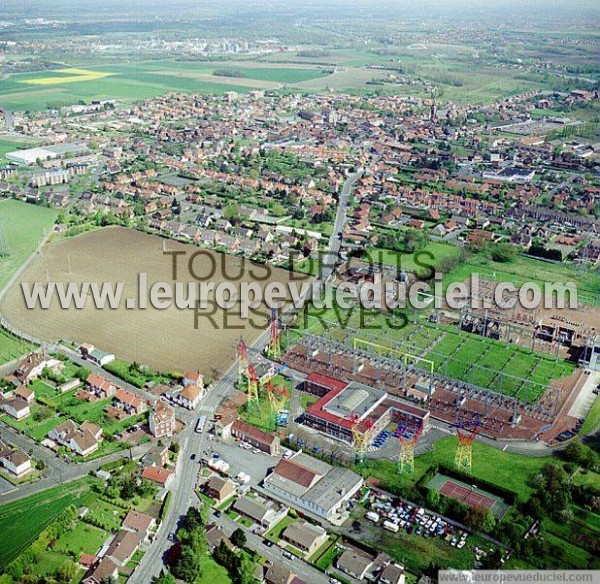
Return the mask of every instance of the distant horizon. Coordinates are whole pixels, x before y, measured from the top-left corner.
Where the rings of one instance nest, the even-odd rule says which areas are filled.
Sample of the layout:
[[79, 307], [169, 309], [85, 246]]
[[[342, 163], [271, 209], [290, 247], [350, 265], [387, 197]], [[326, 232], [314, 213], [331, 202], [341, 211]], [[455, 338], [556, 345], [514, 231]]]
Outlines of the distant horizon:
[[532, 16], [544, 18], [559, 12], [579, 18], [585, 14], [600, 16], [600, 3], [588, 0], [497, 0], [492, 4], [478, 0], [427, 0], [417, 3], [405, 0], [335, 0], [325, 5], [318, 0], [305, 0], [298, 2], [291, 0], [279, 0], [275, 3], [269, 0], [242, 0], [204, 1], [200, 4], [194, 0], [176, 0], [167, 4], [159, 0], [97, 0], [92, 4], [82, 3], [77, 0], [31, 0], [25, 5], [17, 0], [4, 0], [1, 20], [9, 18], [35, 18], [61, 14], [65, 11], [73, 13], [66, 15], [68, 21], [82, 20], [86, 14], [108, 12], [115, 16], [114, 8], [118, 7], [121, 20], [126, 15], [138, 13], [144, 20], [152, 18], [152, 14], [163, 14], [167, 12], [174, 18], [178, 10], [185, 9], [189, 15], [214, 12], [221, 19], [226, 17], [222, 11], [233, 11], [231, 16], [239, 16], [236, 10], [242, 9], [259, 14], [293, 18], [302, 15], [301, 11], [310, 11], [303, 16], [308, 18], [312, 15], [340, 17], [340, 9], [344, 10], [343, 17], [361, 14], [377, 18], [387, 17], [412, 19], [425, 17], [429, 20], [441, 17], [456, 18], [466, 16], [468, 11], [475, 11], [478, 16], [501, 13], [505, 16], [528, 13]]

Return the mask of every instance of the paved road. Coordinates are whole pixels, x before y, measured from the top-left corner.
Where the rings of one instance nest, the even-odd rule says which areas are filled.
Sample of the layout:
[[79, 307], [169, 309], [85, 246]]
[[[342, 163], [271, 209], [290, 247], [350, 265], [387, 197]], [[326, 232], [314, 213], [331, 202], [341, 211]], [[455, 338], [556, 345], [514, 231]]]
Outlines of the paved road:
[[[168, 539], [168, 534], [175, 531], [181, 518], [190, 506], [198, 501], [194, 490], [199, 469], [198, 463], [189, 461], [192, 453], [199, 454], [210, 446], [206, 433], [195, 434], [193, 423], [189, 423], [179, 439], [180, 448], [175, 479], [171, 489], [172, 495], [167, 513], [159, 527], [155, 540], [143, 557], [135, 572], [136, 581], [149, 582], [162, 571], [164, 554], [171, 545]], [[324, 282], [331, 276], [338, 259], [341, 242], [336, 234], [344, 228], [352, 188], [362, 173], [356, 173], [349, 176], [342, 189], [336, 215], [333, 234], [330, 239], [326, 265], [323, 269], [321, 278]], [[213, 417], [221, 402], [233, 393], [235, 381], [237, 377], [237, 363], [233, 363], [219, 381], [212, 386], [208, 395], [204, 398], [195, 414], [197, 416], [204, 414], [209, 419]], [[253, 343], [249, 350], [260, 350], [268, 343], [269, 331], [265, 330]], [[312, 577], [324, 578], [322, 574], [310, 567], [311, 575], [307, 582], [319, 582]], [[265, 551], [265, 558], [276, 553], [269, 548], [253, 541], [253, 545], [260, 545]], [[283, 556], [272, 558], [281, 561]]]
[[72, 481], [87, 475], [91, 471], [96, 471], [104, 464], [120, 458], [137, 458], [142, 456], [152, 447], [151, 443], [141, 445], [92, 460], [79, 463], [69, 463], [47, 448], [37, 443], [28, 437], [17, 432], [12, 428], [0, 422], [0, 428], [3, 438], [26, 452], [32, 451], [32, 458], [39, 460], [43, 460], [46, 465], [43, 478], [31, 483], [26, 483], [0, 494], [0, 505], [21, 499], [59, 484]]
[[[175, 479], [170, 489], [172, 493], [169, 507], [165, 516], [159, 527], [154, 541], [147, 552], [143, 557], [135, 572], [135, 580], [141, 582], [151, 582], [153, 577], [158, 576], [163, 568], [163, 558], [165, 553], [171, 545], [168, 539], [168, 534], [177, 530], [178, 523], [190, 506], [198, 503], [198, 499], [195, 493], [195, 488], [199, 466], [197, 461], [192, 462], [190, 458], [191, 454], [199, 454], [209, 446], [208, 433], [197, 434], [194, 430], [194, 423], [189, 423], [179, 438], [180, 449], [177, 465]], [[196, 416], [205, 415], [209, 419], [213, 416], [222, 401], [233, 392], [237, 373], [237, 363], [230, 367], [222, 378], [214, 384], [202, 401], [198, 409], [194, 412]], [[261, 336], [261, 343], [266, 342], [266, 333]]]
[[332, 275], [336, 265], [339, 261], [339, 254], [342, 242], [339, 236], [343, 231], [346, 224], [348, 207], [350, 202], [350, 196], [357, 180], [363, 175], [361, 171], [349, 175], [343, 186], [339, 199], [332, 234], [329, 241], [328, 252], [323, 255], [322, 260], [321, 280], [326, 283]]
[[252, 550], [257, 552], [271, 562], [275, 564], [284, 566], [296, 574], [306, 582], [312, 584], [327, 583], [329, 577], [300, 558], [295, 558], [291, 561], [283, 556], [283, 550], [278, 546], [274, 545], [270, 547], [263, 544], [263, 538], [253, 533], [247, 528], [241, 524], [236, 523], [233, 519], [224, 514], [217, 518], [212, 513], [211, 516], [212, 521], [219, 525], [229, 537], [238, 528], [242, 528], [245, 532], [247, 540], [247, 547]]

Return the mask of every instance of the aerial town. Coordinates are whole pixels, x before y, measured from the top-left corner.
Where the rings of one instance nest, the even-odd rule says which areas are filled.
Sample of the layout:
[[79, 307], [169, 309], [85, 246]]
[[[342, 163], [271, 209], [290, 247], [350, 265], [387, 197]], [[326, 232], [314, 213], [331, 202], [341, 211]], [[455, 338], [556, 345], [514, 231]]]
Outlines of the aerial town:
[[[597, 40], [599, 9], [584, 0], [575, 16], [562, 1], [538, 21], [539, 0], [501, 1], [488, 20], [438, 7], [440, 23], [420, 7], [407, 17], [374, 0], [373, 20], [365, 23], [358, 4], [342, 16], [341, 0], [324, 9], [285, 2], [290, 13], [272, 15], [267, 7], [231, 0], [201, 10], [186, 1], [173, 13], [149, 0], [147, 15], [106, 0], [75, 15], [70, 0], [25, 11], [15, 0], [8, 0], [0, 25], [0, 534], [0, 584], [108, 583], [435, 584], [447, 570], [600, 570], [600, 64]], [[209, 311], [182, 297], [176, 283], [255, 286], [255, 295], [274, 285], [291, 289], [276, 308], [262, 298], [245, 318], [241, 297], [227, 309], [211, 301]], [[293, 290], [304, 285], [352, 302], [328, 304]], [[94, 285], [120, 284], [124, 295], [114, 304]], [[362, 290], [368, 289], [396, 305], [365, 306]], [[401, 286], [421, 289], [409, 304], [398, 303]], [[174, 302], [153, 292], [175, 286]]]

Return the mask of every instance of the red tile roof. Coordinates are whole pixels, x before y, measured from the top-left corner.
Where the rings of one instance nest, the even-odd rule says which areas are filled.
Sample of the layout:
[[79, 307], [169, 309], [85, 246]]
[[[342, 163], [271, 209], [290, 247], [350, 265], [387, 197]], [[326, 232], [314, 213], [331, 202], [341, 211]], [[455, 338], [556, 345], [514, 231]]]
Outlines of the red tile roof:
[[264, 444], [270, 447], [276, 438], [274, 434], [267, 433], [244, 422], [238, 419], [233, 422], [232, 431], [237, 432], [254, 440], [259, 443]]
[[303, 466], [291, 460], [282, 459], [277, 465], [274, 470], [275, 473], [291, 481], [301, 485], [307, 488], [312, 484], [316, 476], [314, 472]]
[[347, 382], [334, 378], [324, 374], [318, 373], [312, 373], [306, 377], [306, 381], [314, 383], [332, 389], [344, 389], [348, 384]]
[[173, 473], [166, 469], [161, 469], [153, 467], [146, 467], [142, 473], [141, 477], [150, 480], [160, 484], [164, 486], [169, 478]]

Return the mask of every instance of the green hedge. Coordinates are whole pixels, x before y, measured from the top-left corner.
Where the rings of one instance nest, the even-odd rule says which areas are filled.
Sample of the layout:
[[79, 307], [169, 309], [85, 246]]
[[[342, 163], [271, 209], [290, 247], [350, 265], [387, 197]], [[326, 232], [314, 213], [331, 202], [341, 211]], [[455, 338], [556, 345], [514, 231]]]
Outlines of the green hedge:
[[471, 484], [475, 484], [493, 494], [503, 498], [509, 505], [514, 505], [518, 497], [518, 493], [500, 486], [480, 478], [475, 478], [471, 475], [460, 471], [454, 468], [441, 463], [438, 468], [439, 472], [452, 478]]

